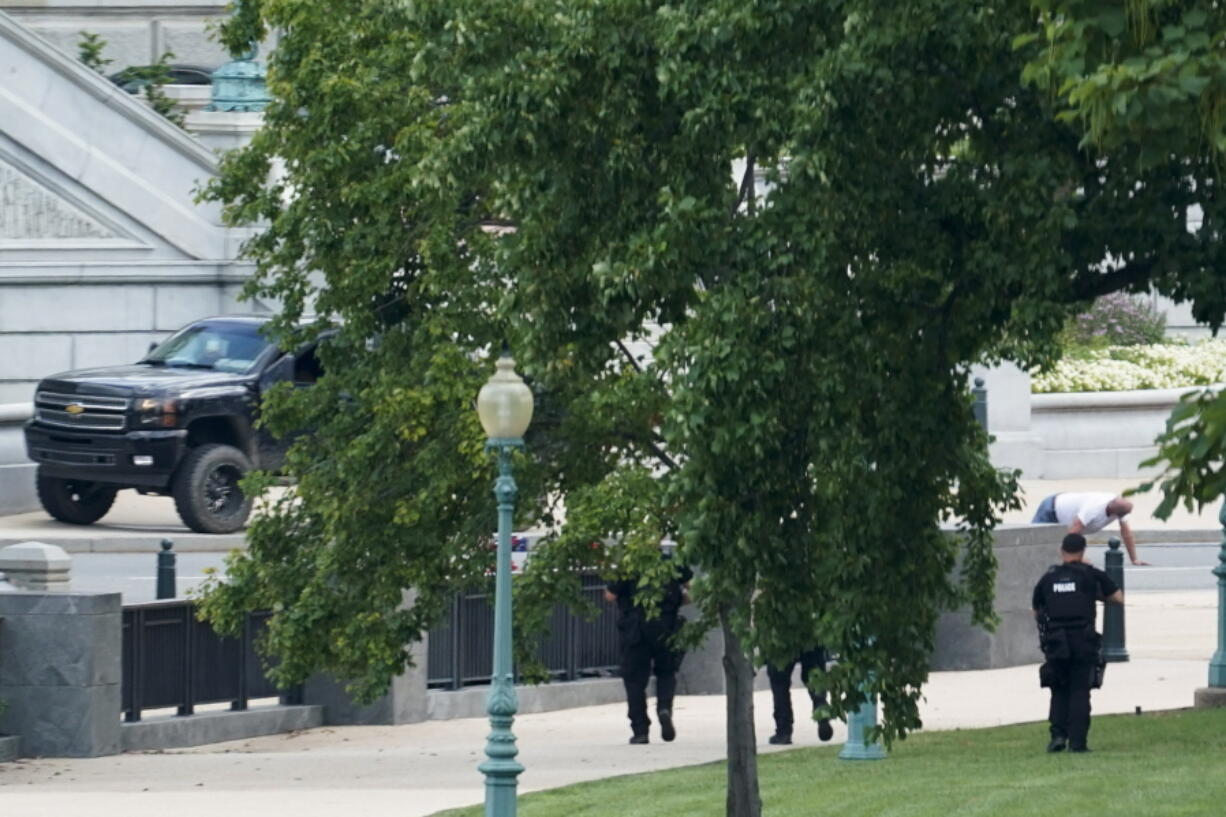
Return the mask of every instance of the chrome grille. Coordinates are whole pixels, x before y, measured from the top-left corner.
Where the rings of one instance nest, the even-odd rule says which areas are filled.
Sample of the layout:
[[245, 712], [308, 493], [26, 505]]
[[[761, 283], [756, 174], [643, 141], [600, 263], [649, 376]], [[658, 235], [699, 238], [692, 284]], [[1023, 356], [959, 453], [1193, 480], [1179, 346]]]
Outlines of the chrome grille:
[[[125, 415], [129, 402], [127, 398], [122, 398], [88, 395], [74, 395], [49, 392], [38, 392], [35, 401], [35, 419], [44, 424], [71, 429], [117, 431], [125, 428]], [[71, 406], [77, 411], [69, 411]]]
[[35, 460], [64, 464], [85, 465], [115, 465], [115, 456], [111, 454], [80, 453], [45, 449], [35, 449]]

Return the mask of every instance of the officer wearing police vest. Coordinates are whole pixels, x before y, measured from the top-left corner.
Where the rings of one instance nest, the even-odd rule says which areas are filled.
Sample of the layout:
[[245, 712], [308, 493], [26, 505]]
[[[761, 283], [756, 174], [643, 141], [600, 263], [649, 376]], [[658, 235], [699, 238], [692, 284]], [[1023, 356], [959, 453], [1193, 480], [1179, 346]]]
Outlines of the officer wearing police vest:
[[[687, 600], [687, 586], [694, 573], [685, 565], [671, 565], [672, 577], [663, 587], [656, 615], [650, 616], [640, 602], [638, 581], [632, 578], [608, 583], [605, 592], [606, 599], [617, 604], [619, 612], [618, 626], [622, 650], [620, 671], [627, 696], [628, 714], [632, 731], [629, 744], [648, 744], [650, 721], [645, 693], [653, 671], [656, 678], [656, 704], [662, 739], [669, 743], [677, 737], [672, 714], [677, 675], [684, 653], [673, 642], [673, 637], [679, 630], [684, 620], [678, 611]], [[662, 557], [669, 561], [672, 557], [665, 552]]]
[[1107, 574], [1083, 560], [1087, 541], [1082, 535], [1073, 533], [1065, 536], [1061, 546], [1062, 564], [1051, 566], [1034, 588], [1032, 605], [1039, 627], [1041, 644], [1046, 660], [1040, 671], [1041, 686], [1050, 687], [1051, 699], [1049, 716], [1051, 739], [1046, 751], [1088, 752], [1087, 737], [1090, 725], [1090, 689], [1100, 687], [1104, 665], [1101, 659], [1101, 637], [1096, 631], [1096, 601], [1123, 604], [1123, 593]]

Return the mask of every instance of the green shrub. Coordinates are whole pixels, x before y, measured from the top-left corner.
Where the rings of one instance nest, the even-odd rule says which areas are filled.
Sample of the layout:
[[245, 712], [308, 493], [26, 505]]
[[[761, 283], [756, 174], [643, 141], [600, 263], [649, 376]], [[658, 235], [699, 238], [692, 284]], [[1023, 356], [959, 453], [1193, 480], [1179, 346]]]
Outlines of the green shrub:
[[[174, 100], [163, 91], [163, 87], [171, 82], [172, 77], [170, 67], [174, 53], [166, 50], [155, 64], [125, 68], [116, 75], [115, 80], [127, 91], [141, 93], [154, 111], [179, 127], [183, 127], [185, 118]], [[78, 60], [91, 69], [105, 75], [106, 66], [114, 61], [101, 56], [108, 42], [95, 33], [80, 31], [78, 43]]]
[[1151, 299], [1122, 293], [1114, 293], [1096, 299], [1087, 310], [1071, 318], [1064, 328], [1062, 340], [1066, 353], [1075, 355], [1082, 351], [1107, 347], [1159, 344], [1165, 336], [1165, 314], [1157, 310]]
[[103, 57], [103, 52], [107, 42], [97, 34], [84, 31], [79, 31], [80, 38], [78, 42], [78, 55], [79, 61], [91, 69], [105, 76], [105, 68], [114, 61]]
[[1194, 344], [1171, 343], [1150, 345], [1116, 346], [1086, 350], [1082, 354], [1067, 356], [1049, 370], [1034, 374], [1032, 381], [1032, 393], [1110, 391], [1173, 388], [1213, 384], [1226, 381], [1226, 340], [1213, 339]]

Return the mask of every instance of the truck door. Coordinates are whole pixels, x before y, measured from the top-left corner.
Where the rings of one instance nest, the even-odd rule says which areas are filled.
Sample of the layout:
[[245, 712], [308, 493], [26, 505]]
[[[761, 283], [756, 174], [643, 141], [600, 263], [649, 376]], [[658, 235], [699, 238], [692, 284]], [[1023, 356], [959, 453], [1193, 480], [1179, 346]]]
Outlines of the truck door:
[[[318, 358], [316, 344], [312, 344], [293, 354], [286, 354], [269, 366], [260, 382], [262, 395], [279, 382], [291, 382], [295, 389], [310, 388], [323, 374], [323, 368]], [[290, 445], [308, 430], [299, 430], [277, 438], [266, 428], [262, 426], [257, 430], [257, 445], [259, 449], [260, 467], [269, 470], [278, 470], [283, 466], [286, 453]]]

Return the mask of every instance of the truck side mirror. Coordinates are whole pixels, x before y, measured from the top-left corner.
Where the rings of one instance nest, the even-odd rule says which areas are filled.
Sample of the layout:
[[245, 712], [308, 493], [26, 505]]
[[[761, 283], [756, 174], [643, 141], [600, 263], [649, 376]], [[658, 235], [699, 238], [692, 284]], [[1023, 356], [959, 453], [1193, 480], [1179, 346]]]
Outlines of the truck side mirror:
[[277, 359], [265, 369], [260, 379], [263, 386], [267, 387], [276, 383], [291, 380], [293, 376], [294, 358], [286, 353]]

